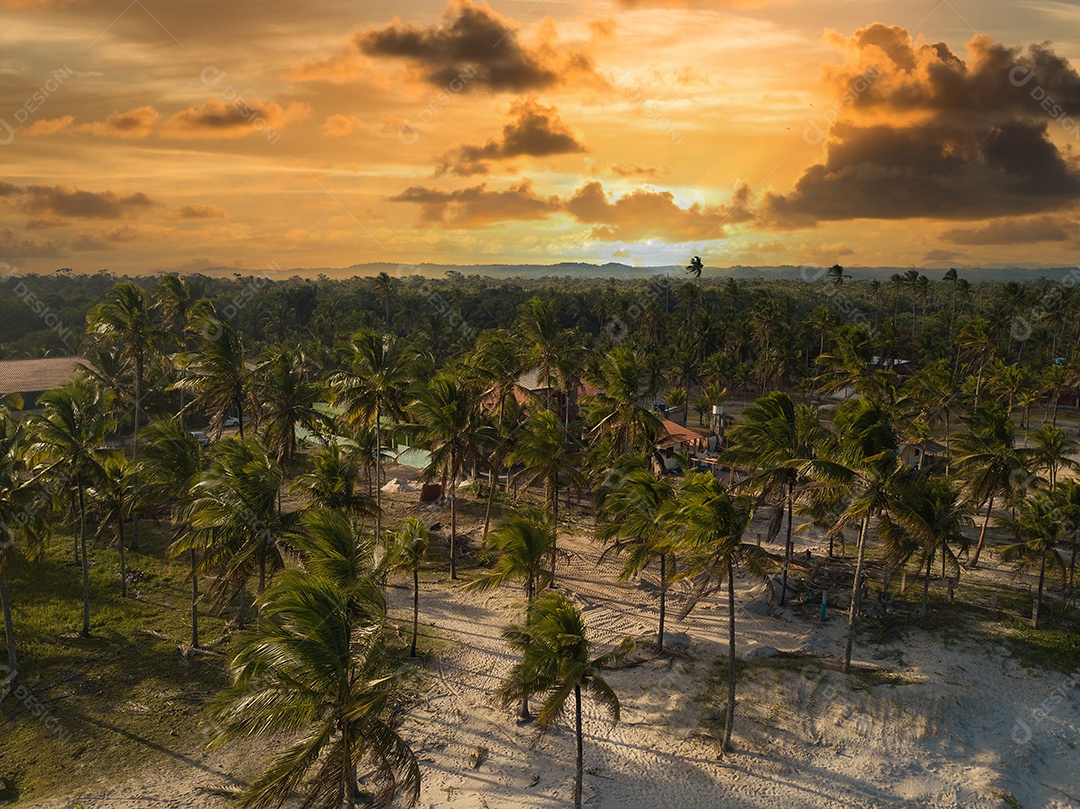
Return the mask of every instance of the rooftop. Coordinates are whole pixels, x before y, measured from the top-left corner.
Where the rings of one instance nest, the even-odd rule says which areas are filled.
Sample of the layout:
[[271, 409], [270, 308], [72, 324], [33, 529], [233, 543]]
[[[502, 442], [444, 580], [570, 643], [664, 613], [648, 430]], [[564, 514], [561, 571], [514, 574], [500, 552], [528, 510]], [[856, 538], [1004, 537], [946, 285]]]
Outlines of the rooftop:
[[22, 394], [46, 391], [66, 384], [75, 378], [78, 369], [83, 363], [82, 357], [69, 357], [0, 361], [0, 394], [18, 393]]

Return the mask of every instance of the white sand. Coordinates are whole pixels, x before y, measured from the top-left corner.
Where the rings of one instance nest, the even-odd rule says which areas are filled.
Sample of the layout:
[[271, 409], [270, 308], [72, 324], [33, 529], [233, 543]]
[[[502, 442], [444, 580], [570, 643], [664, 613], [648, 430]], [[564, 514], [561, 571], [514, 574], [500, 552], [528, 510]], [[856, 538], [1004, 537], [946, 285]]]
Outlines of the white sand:
[[[615, 727], [587, 700], [585, 724], [586, 805], [616, 809], [687, 809], [759, 807], [1001, 807], [1001, 792], [1012, 792], [1026, 809], [1080, 807], [1080, 677], [1030, 672], [996, 649], [973, 642], [945, 642], [920, 629], [885, 645], [856, 645], [856, 663], [892, 672], [897, 682], [872, 686], [834, 670], [842, 649], [845, 618], [836, 612], [825, 624], [789, 613], [771, 617], [763, 607], [761, 584], [742, 577], [737, 582], [740, 657], [760, 655], [763, 647], [818, 656], [798, 663], [776, 659], [758, 665], [741, 680], [734, 736], [736, 753], [719, 761], [714, 737], [721, 728], [702, 717], [721, 710], [726, 654], [726, 607], [721, 597], [704, 603], [685, 621], [670, 620], [669, 631], [690, 636], [689, 656], [655, 660], [607, 675], [622, 701], [622, 722]], [[513, 659], [499, 637], [503, 625], [520, 619], [522, 606], [518, 591], [470, 596], [444, 582], [426, 587], [421, 596], [421, 620], [444, 636], [448, 645], [424, 671], [431, 681], [427, 699], [410, 712], [403, 729], [422, 761], [424, 782], [421, 805], [509, 809], [568, 806], [572, 795], [574, 740], [568, 728], [542, 737], [495, 704], [494, 693]], [[79, 801], [86, 807], [226, 807], [224, 773], [247, 778], [262, 759], [259, 749], [188, 754], [200, 765], [178, 764], [114, 788], [39, 806], [67, 809]], [[563, 543], [573, 554], [560, 568], [559, 582], [582, 607], [595, 641], [602, 647], [622, 636], [656, 632], [656, 592], [648, 582], [617, 585], [613, 561], [599, 566], [594, 548], [584, 540]], [[408, 617], [409, 591], [393, 587], [391, 598], [398, 618]], [[487, 749], [482, 765], [471, 767], [478, 747]], [[713, 693], [713, 705], [702, 704], [705, 692]], [[671, 615], [682, 597], [675, 594]]]

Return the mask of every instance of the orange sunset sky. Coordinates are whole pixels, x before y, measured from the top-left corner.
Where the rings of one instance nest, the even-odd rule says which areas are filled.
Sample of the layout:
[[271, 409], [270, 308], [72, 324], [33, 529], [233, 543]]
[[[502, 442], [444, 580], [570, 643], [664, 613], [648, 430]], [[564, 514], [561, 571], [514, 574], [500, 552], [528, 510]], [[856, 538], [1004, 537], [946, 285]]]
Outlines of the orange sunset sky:
[[148, 272], [166, 269], [344, 267], [361, 262], [683, 264], [695, 252], [709, 265], [831, 263], [854, 265], [1076, 264], [1080, 194], [1080, 7], [1065, 2], [879, 2], [767, 0], [536, 0], [361, 2], [98, 0], [0, 0], [0, 259], [22, 271]]

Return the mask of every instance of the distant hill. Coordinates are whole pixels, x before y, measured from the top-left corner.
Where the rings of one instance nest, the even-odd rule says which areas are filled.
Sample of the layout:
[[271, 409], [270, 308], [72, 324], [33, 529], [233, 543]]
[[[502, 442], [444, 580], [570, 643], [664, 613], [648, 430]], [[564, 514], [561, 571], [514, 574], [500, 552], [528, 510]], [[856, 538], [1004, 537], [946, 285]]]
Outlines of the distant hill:
[[[324, 275], [332, 279], [377, 275], [382, 272], [397, 277], [420, 275], [427, 277], [443, 277], [449, 272], [490, 277], [539, 279], [545, 277], [606, 278], [629, 280], [650, 278], [659, 275], [685, 277], [683, 266], [632, 266], [611, 262], [600, 265], [581, 262], [564, 262], [550, 265], [528, 264], [517, 265], [507, 264], [396, 264], [388, 261], [353, 265], [343, 268], [305, 268], [283, 269], [270, 272], [263, 270], [239, 270], [234, 267], [212, 267], [197, 272], [214, 277], [227, 277], [239, 273], [244, 274], [269, 275], [278, 280], [296, 276], [311, 278]], [[1032, 281], [1042, 278], [1061, 280], [1071, 273], [1080, 281], [1080, 270], [1076, 267], [1044, 266], [1022, 267], [999, 265], [979, 267], [954, 265], [961, 277], [973, 282]], [[814, 273], [796, 265], [760, 266], [735, 265], [727, 267], [705, 267], [703, 278], [729, 278], [771, 280], [815, 280]], [[903, 274], [912, 267], [865, 267], [845, 265], [845, 272], [851, 275], [851, 281], [865, 280], [887, 282], [895, 274]], [[933, 280], [940, 280], [949, 266], [936, 265], [913, 268]]]

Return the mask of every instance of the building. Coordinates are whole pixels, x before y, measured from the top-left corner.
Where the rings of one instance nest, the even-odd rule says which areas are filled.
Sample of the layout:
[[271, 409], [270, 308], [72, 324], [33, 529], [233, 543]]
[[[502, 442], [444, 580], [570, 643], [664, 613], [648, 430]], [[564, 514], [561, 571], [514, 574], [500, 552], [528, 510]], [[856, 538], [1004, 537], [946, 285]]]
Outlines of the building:
[[77, 375], [84, 362], [82, 357], [67, 357], [0, 361], [0, 395], [19, 394], [24, 398], [23, 409], [34, 409], [39, 395], [44, 392], [64, 385], [72, 381]]

